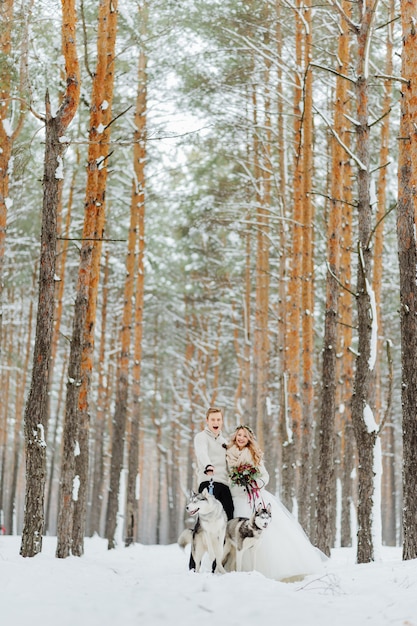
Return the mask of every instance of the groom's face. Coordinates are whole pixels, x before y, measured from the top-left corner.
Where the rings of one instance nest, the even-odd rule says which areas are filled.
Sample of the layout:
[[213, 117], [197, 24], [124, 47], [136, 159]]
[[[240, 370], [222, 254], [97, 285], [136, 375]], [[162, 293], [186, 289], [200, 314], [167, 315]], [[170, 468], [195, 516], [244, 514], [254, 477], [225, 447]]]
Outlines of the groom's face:
[[208, 415], [207, 421], [207, 425], [213, 434], [218, 435], [220, 432], [222, 428], [223, 422], [223, 417], [221, 412], [213, 412]]

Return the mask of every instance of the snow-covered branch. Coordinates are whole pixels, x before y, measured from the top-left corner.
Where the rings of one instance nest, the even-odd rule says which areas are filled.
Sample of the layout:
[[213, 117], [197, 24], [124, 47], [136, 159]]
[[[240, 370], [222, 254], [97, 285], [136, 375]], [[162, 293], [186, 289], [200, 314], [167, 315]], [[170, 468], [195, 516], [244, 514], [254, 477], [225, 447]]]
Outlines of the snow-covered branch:
[[362, 163], [360, 159], [350, 150], [342, 140], [336, 131], [335, 131], [330, 122], [321, 112], [318, 108], [313, 105], [314, 110], [317, 112], [326, 124], [331, 132], [339, 143], [347, 153], [355, 162], [362, 171], [366, 171], [367, 169], [366, 165]]

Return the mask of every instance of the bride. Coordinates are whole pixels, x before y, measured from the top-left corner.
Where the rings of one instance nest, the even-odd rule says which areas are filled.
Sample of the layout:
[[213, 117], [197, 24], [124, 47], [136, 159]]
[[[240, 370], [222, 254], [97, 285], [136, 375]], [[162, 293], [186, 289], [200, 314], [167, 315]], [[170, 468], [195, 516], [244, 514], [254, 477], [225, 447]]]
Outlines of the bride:
[[269, 482], [269, 476], [262, 459], [263, 454], [257, 444], [254, 433], [250, 427], [244, 425], [237, 428], [228, 446], [226, 455], [231, 483], [231, 491], [233, 499], [235, 517], [250, 517], [256, 505], [262, 502], [264, 506], [271, 504], [272, 519], [268, 528], [264, 531], [254, 549], [246, 552], [243, 562], [243, 570], [248, 571], [255, 569], [267, 577], [277, 580], [297, 580], [309, 574], [322, 572], [325, 555], [312, 545], [299, 523], [278, 499], [263, 488]]

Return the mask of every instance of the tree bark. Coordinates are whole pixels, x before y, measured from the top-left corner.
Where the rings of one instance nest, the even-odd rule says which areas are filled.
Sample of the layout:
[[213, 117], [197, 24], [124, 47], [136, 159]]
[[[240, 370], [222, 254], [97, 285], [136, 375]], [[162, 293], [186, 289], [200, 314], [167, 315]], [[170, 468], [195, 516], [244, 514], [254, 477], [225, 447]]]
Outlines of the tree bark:
[[304, 7], [305, 32], [304, 37], [304, 60], [305, 76], [303, 118], [303, 226], [302, 285], [302, 316], [301, 320], [302, 328], [302, 418], [301, 429], [300, 470], [300, 482], [298, 494], [298, 519], [307, 533], [310, 529], [310, 518], [312, 494], [312, 456], [313, 434], [314, 398], [313, 378], [314, 374], [314, 239], [313, 235], [314, 209], [312, 200], [313, 176], [313, 75], [311, 67], [313, 45], [312, 30], [312, 11], [311, 0]]
[[41, 551], [44, 522], [44, 493], [46, 474], [46, 463], [47, 397], [49, 373], [49, 362], [51, 354], [54, 308], [56, 229], [56, 215], [59, 198], [59, 188], [63, 181], [56, 172], [61, 164], [65, 145], [60, 139], [74, 116], [78, 105], [80, 91], [79, 68], [76, 50], [75, 31], [76, 14], [74, 0], [62, 0], [62, 32], [67, 84], [65, 96], [55, 117], [51, 113], [48, 93], [46, 99], [45, 156], [43, 186], [44, 186], [39, 281], [39, 294], [31, 386], [25, 411], [26, 475], [26, 491], [24, 525], [20, 552], [22, 556], [34, 556]]
[[[110, 11], [113, 4], [110, 0], [100, 0], [98, 17], [97, 58], [96, 73], [94, 77], [90, 119], [89, 145], [84, 223], [74, 311], [74, 316], [68, 370], [67, 394], [63, 438], [63, 453], [61, 471], [56, 557], [65, 559], [70, 553], [74, 545], [74, 554], [78, 555], [82, 554], [81, 519], [78, 515], [74, 529], [74, 502], [80, 497], [85, 499], [85, 479], [88, 469], [88, 413], [86, 405], [88, 383], [88, 378], [91, 374], [91, 349], [86, 355], [86, 343], [89, 339], [89, 335], [86, 331], [87, 317], [90, 298], [90, 288], [95, 240], [102, 237], [102, 233], [97, 230], [102, 222], [104, 210], [104, 205], [98, 195], [98, 164], [100, 157], [100, 143], [103, 133], [103, 115], [104, 89], [107, 66], [107, 35]], [[75, 475], [76, 457], [79, 474]], [[72, 543], [76, 532], [76, 545]]]
[[357, 121], [356, 130], [358, 166], [358, 262], [356, 295], [358, 327], [358, 354], [356, 358], [356, 365], [352, 403], [352, 419], [358, 451], [358, 532], [357, 559], [358, 563], [366, 563], [374, 560], [374, 549], [372, 535], [372, 511], [374, 499], [374, 449], [377, 433], [369, 424], [365, 418], [365, 412], [370, 410], [370, 393], [371, 373], [374, 366], [371, 351], [371, 345], [375, 311], [371, 305], [371, 273], [372, 251], [371, 243], [372, 215], [370, 192], [370, 133], [368, 103], [368, 66], [369, 40], [372, 36], [372, 28], [375, 7], [363, 6], [362, 19], [357, 32], [358, 50], [358, 59], [356, 87]]
[[98, 388], [97, 409], [95, 417], [94, 429], [93, 458], [93, 480], [88, 534], [92, 537], [95, 533], [100, 535], [100, 524], [103, 502], [105, 469], [104, 458], [104, 439], [106, 431], [106, 396], [108, 385], [106, 386], [105, 373], [106, 338], [109, 282], [109, 254], [106, 250], [102, 291], [101, 323], [100, 336], [100, 342], [98, 364]]
[[417, 367], [417, 292], [416, 273], [417, 261], [416, 216], [417, 205], [415, 191], [417, 187], [417, 136], [414, 122], [417, 114], [417, 33], [415, 25], [415, 3], [411, 0], [401, 0], [401, 14], [403, 38], [402, 69], [402, 76], [407, 82], [402, 85], [401, 112], [399, 152], [397, 231], [400, 277], [400, 304], [402, 363], [402, 383], [401, 392], [403, 415], [403, 560], [413, 559], [417, 557], [417, 480]]
[[[340, 250], [343, 185], [344, 179], [343, 172], [346, 155], [340, 143], [333, 136], [332, 143], [332, 159], [330, 189], [330, 207], [327, 231], [327, 257], [328, 269], [326, 277], [326, 294], [324, 336], [322, 359], [321, 403], [319, 419], [319, 448], [317, 476], [317, 524], [316, 539], [317, 545], [326, 555], [330, 555], [333, 537], [333, 522], [332, 513], [334, 502], [335, 421], [336, 411], [336, 383], [338, 335], [338, 309], [340, 288], [338, 282], [340, 267]], [[347, 90], [346, 81], [339, 75], [336, 80], [334, 112], [334, 130], [340, 137], [346, 125], [344, 116]], [[340, 71], [342, 75], [347, 62], [349, 31], [342, 23], [339, 37], [337, 57], [341, 65]], [[346, 9], [346, 0], [342, 6]]]
[[[79, 477], [80, 485], [77, 499], [74, 504], [73, 518], [72, 553], [76, 556], [81, 556], [84, 552], [84, 541], [87, 511], [89, 454], [89, 434], [90, 426], [89, 399], [93, 366], [95, 326], [97, 311], [97, 302], [100, 272], [100, 264], [105, 223], [107, 174], [107, 161], [110, 151], [110, 142], [114, 79], [114, 66], [117, 25], [117, 0], [111, 0], [108, 5], [106, 17], [107, 27], [105, 34], [105, 47], [104, 56], [100, 61], [104, 66], [104, 77], [103, 92], [99, 86], [94, 91], [95, 101], [92, 108], [96, 111], [101, 111], [101, 124], [104, 128], [99, 145], [99, 157], [96, 196], [97, 213], [95, 218], [94, 237], [95, 241], [92, 252], [90, 278], [88, 288], [88, 299], [81, 366], [82, 370], [82, 382], [79, 392], [78, 404], [79, 436], [80, 453], [75, 459], [75, 474]], [[98, 122], [97, 118], [93, 114], [92, 127]], [[96, 75], [101, 78], [101, 70]]]
[[[144, 287], [145, 271], [144, 263], [145, 241], [145, 186], [146, 180], [145, 171], [147, 151], [146, 139], [147, 125], [147, 57], [143, 41], [140, 53], [138, 68], [138, 91], [135, 115], [134, 152], [134, 165], [135, 179], [133, 183], [131, 203], [132, 226], [136, 233], [135, 242], [137, 246], [137, 260], [135, 294], [134, 337], [134, 353], [132, 377], [132, 406], [131, 423], [128, 453], [127, 506], [126, 515], [126, 545], [130, 545], [136, 540], [138, 525], [138, 514], [137, 483], [139, 479], [139, 430], [141, 419], [141, 403], [140, 399], [143, 327]], [[144, 40], [146, 35], [147, 15], [147, 3], [144, 4], [140, 12], [142, 32]]]
[[[4, 266], [7, 220], [8, 209], [10, 205], [9, 190], [9, 173], [13, 146], [22, 128], [25, 116], [24, 107], [22, 99], [19, 115], [13, 129], [11, 129], [13, 116], [9, 120], [10, 110], [10, 104], [12, 97], [12, 74], [15, 60], [12, 55], [12, 30], [14, 23], [13, 17], [14, 9], [14, 0], [5, 0], [0, 3], [0, 52], [2, 56], [0, 66], [0, 144], [1, 148], [0, 153], [0, 359], [2, 352], [3, 292], [4, 280]], [[21, 46], [20, 63], [20, 94], [22, 97], [23, 85], [26, 79], [28, 47], [27, 25], [25, 25]], [[31, 0], [26, 8], [28, 17], [32, 10], [33, 0]]]
[[[288, 413], [291, 424], [291, 430], [286, 429], [290, 439], [282, 441], [285, 447], [284, 454], [286, 461], [283, 467], [282, 497], [285, 505], [292, 511], [294, 498], [298, 492], [299, 484], [299, 473], [296, 468], [296, 462], [300, 454], [302, 413], [300, 372], [301, 364], [300, 358], [301, 350], [301, 296], [303, 229], [302, 225], [303, 213], [303, 170], [302, 147], [302, 83], [299, 69], [302, 65], [303, 59], [302, 53], [303, 25], [299, 10], [295, 10], [295, 58], [297, 70], [294, 79], [294, 95], [293, 104], [294, 122], [293, 143], [294, 147], [293, 170], [293, 201], [291, 255], [291, 262], [287, 294], [287, 330], [285, 352], [285, 373], [287, 380]], [[296, 7], [300, 8], [300, 0], [298, 0]]]

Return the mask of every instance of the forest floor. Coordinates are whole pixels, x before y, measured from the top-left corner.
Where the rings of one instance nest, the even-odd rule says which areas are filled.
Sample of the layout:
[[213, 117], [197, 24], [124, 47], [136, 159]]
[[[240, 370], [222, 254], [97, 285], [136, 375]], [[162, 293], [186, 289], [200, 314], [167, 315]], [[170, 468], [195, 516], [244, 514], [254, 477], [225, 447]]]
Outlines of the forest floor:
[[19, 557], [20, 537], [2, 536], [0, 540], [0, 608], [2, 625], [21, 626], [31, 623], [35, 626], [158, 626], [241, 626], [271, 623], [280, 626], [417, 626], [417, 561], [401, 562], [401, 548], [382, 548], [381, 561], [357, 566], [353, 549], [335, 549], [322, 574], [308, 577], [301, 582], [285, 583], [273, 581], [256, 572], [213, 575], [208, 572], [196, 574], [187, 570], [188, 556], [175, 544], [166, 546], [138, 545], [108, 551], [106, 541], [96, 537], [85, 541], [85, 554], [82, 558], [70, 557], [64, 560], [55, 558], [56, 537], [44, 537], [43, 552], [32, 559]]

